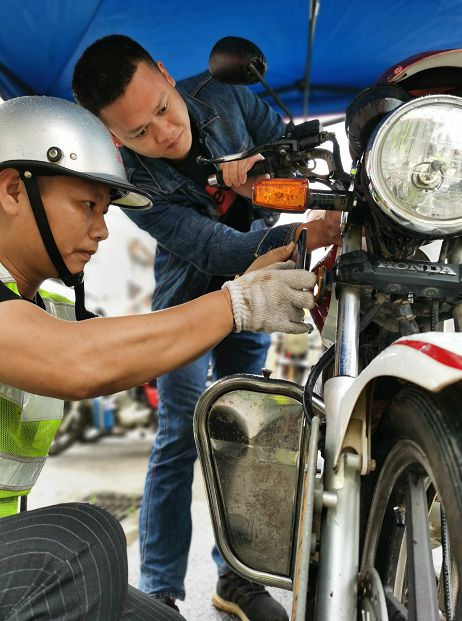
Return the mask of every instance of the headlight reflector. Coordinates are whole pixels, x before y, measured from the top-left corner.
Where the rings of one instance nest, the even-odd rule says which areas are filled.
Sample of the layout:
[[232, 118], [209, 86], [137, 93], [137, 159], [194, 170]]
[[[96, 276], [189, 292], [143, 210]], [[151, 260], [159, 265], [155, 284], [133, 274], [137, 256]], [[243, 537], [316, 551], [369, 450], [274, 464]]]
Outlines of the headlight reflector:
[[462, 98], [449, 95], [432, 95], [413, 100], [401, 106], [382, 121], [372, 136], [367, 149], [365, 163], [369, 189], [375, 202], [393, 220], [414, 233], [435, 236], [462, 233]]

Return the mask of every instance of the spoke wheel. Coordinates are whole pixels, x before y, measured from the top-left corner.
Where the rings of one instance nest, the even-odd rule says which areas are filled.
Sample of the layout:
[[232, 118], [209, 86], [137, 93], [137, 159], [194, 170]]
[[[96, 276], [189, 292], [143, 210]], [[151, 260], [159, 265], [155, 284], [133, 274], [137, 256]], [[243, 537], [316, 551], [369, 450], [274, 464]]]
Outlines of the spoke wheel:
[[374, 620], [379, 621], [385, 621], [387, 618], [387, 608], [385, 596], [380, 578], [377, 572], [374, 568], [368, 568], [363, 571], [359, 580], [359, 588], [360, 606], [362, 621]]
[[[378, 466], [377, 471], [365, 479], [362, 492], [362, 514], [367, 516], [363, 533], [362, 573], [375, 569], [381, 582], [389, 619], [420, 621], [452, 621], [462, 618], [462, 606], [459, 600], [458, 576], [462, 566], [462, 539], [460, 531], [460, 516], [462, 512], [462, 424], [462, 393], [454, 388], [441, 395], [435, 396], [413, 387], [407, 387], [395, 396], [373, 437], [373, 448]], [[450, 550], [450, 558], [444, 568], [450, 571], [445, 574], [442, 565], [442, 541], [445, 535], [449, 536], [444, 558]], [[366, 614], [365, 607], [360, 605], [360, 617], [372, 621], [388, 618], [381, 615]], [[443, 526], [443, 538], [440, 517], [441, 506], [447, 519], [447, 529]]]

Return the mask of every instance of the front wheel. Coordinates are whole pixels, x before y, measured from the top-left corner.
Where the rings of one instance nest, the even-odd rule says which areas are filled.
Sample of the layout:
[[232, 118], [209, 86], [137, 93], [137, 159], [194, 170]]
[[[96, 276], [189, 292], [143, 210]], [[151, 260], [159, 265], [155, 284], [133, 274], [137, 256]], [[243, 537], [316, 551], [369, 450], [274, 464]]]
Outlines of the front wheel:
[[451, 621], [462, 618], [462, 599], [459, 592], [459, 577], [462, 571], [462, 531], [460, 524], [462, 511], [462, 387], [452, 387], [437, 395], [429, 393], [419, 388], [408, 386], [400, 391], [393, 399], [373, 436], [372, 443], [373, 456], [377, 462], [377, 470], [365, 479], [362, 486], [362, 515], [367, 516], [363, 530], [362, 573], [363, 581], [360, 585], [360, 618], [383, 619], [425, 621]]

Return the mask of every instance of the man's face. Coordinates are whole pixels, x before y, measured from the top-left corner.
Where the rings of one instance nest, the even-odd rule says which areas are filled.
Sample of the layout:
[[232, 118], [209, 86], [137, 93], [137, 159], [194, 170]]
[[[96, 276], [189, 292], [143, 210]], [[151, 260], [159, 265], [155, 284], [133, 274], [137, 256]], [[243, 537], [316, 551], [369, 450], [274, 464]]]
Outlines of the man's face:
[[191, 147], [192, 139], [190, 122], [187, 107], [182, 97], [175, 88], [175, 82], [162, 65], [158, 63], [159, 70], [141, 61], [123, 95], [100, 111], [100, 118], [116, 138], [119, 143], [142, 155], [154, 158], [161, 158], [180, 160], [186, 157]]
[[80, 272], [98, 248], [99, 242], [107, 238], [108, 232], [104, 218], [109, 206], [110, 194], [108, 187], [103, 184], [87, 181], [79, 178], [63, 176], [64, 177], [51, 177], [46, 180], [45, 189], [42, 193], [42, 199], [58, 249], [69, 271], [74, 274]]

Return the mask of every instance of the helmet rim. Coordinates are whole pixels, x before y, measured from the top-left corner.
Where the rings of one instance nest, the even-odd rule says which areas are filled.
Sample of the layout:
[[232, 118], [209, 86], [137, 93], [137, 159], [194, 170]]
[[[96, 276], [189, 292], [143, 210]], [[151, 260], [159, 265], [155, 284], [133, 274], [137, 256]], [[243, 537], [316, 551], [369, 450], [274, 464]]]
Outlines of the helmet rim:
[[67, 175], [103, 183], [111, 188], [114, 199], [113, 204], [129, 209], [146, 209], [152, 207], [152, 199], [146, 190], [140, 190], [128, 181], [121, 155], [109, 131], [100, 119], [78, 104], [63, 99], [46, 96], [23, 96], [0, 103], [0, 123], [9, 129], [2, 137], [0, 144], [0, 169], [11, 167], [24, 171], [27, 167], [36, 174], [47, 175]]

